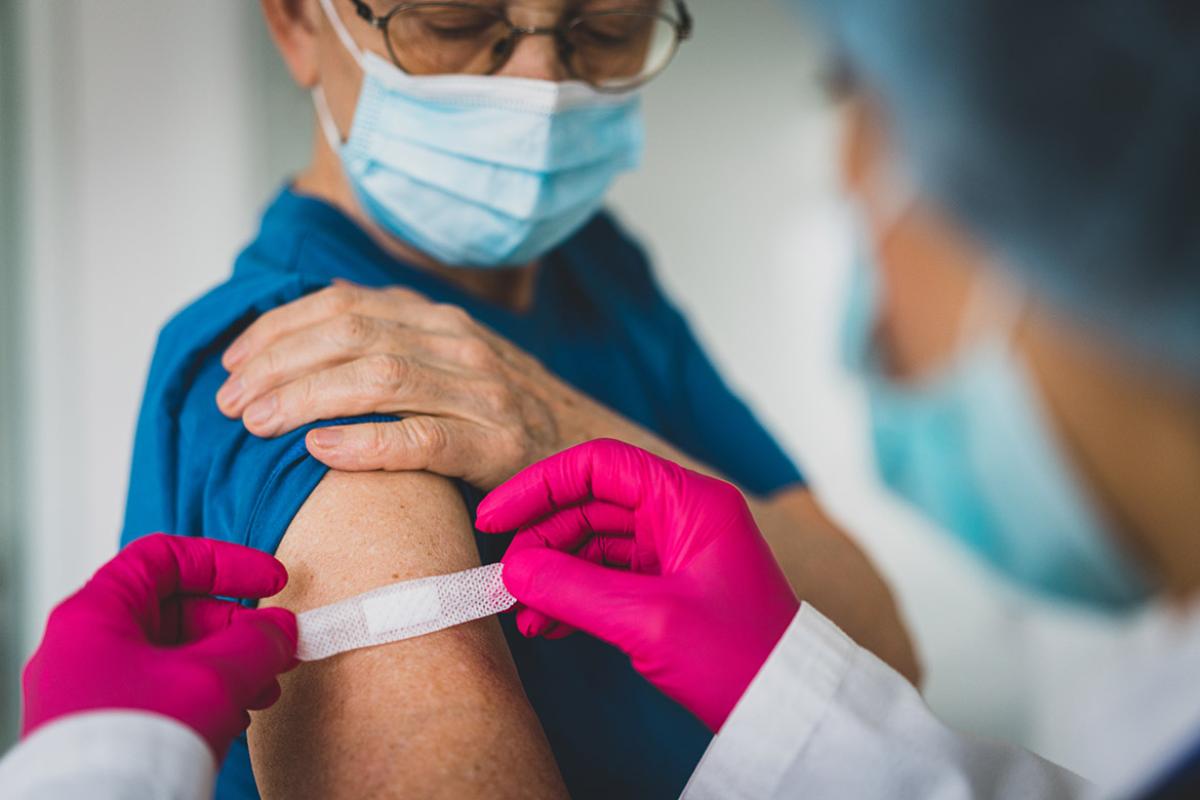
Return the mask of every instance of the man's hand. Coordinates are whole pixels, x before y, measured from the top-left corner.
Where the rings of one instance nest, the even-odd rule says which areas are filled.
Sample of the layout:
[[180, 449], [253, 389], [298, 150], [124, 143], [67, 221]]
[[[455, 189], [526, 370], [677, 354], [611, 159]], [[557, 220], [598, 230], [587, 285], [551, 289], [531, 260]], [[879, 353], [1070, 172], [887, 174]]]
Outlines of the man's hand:
[[800, 606], [737, 488], [691, 471], [632, 446], [610, 439], [586, 443], [531, 467], [490, 494], [480, 506], [476, 526], [488, 533], [520, 530], [503, 559], [505, 585], [527, 608], [518, 611], [518, 627], [527, 635], [538, 635], [546, 618], [580, 628], [622, 649], [645, 678], [699, 717], [711, 730], [718, 731], [785, 631]]
[[372, 289], [341, 283], [264, 314], [228, 348], [222, 363], [232, 373], [217, 395], [218, 406], [228, 417], [241, 417], [250, 433], [265, 437], [277, 436], [314, 421], [372, 413], [402, 416], [397, 422], [324, 428], [310, 432], [306, 443], [313, 456], [339, 471], [428, 471], [490, 489], [532, 463], [589, 437], [592, 432], [616, 428], [616, 416], [557, 379], [533, 358], [477, 322], [460, 308], [434, 303], [404, 288]]
[[281, 695], [276, 676], [294, 666], [297, 637], [295, 615], [280, 608], [253, 610], [211, 596], [262, 598], [276, 594], [288, 582], [285, 568], [269, 555], [228, 543], [158, 534], [135, 541], [104, 566], [82, 589], [59, 605], [50, 615], [43, 641], [25, 668], [22, 736], [66, 715], [101, 709], [127, 709], [153, 712], [175, 719], [196, 731], [209, 745], [218, 760], [249, 723], [248, 709], [269, 708]]

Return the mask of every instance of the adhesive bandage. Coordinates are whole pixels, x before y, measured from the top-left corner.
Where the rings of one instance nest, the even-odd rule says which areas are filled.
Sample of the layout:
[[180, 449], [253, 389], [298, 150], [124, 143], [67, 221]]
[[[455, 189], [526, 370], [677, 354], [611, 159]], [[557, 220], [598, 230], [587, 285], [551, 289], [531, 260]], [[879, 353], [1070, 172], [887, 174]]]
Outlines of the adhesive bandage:
[[390, 585], [326, 606], [301, 613], [297, 616], [299, 637], [298, 658], [302, 661], [320, 660], [346, 651], [389, 643], [426, 634], [505, 611], [516, 603], [501, 581], [502, 564], [495, 564], [448, 575], [429, 577]]

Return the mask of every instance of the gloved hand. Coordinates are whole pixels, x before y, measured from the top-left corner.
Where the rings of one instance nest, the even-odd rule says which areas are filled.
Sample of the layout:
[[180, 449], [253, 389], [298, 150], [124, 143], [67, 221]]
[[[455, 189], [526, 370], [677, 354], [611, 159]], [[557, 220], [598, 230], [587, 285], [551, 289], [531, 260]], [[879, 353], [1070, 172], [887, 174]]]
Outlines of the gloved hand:
[[288, 581], [284, 566], [267, 554], [229, 543], [156, 534], [133, 542], [99, 570], [87, 584], [51, 612], [42, 643], [25, 668], [22, 737], [55, 719], [75, 713], [103, 709], [155, 712], [175, 719], [197, 731], [220, 761], [234, 738], [250, 724], [247, 709], [263, 709], [273, 704], [281, 692], [276, 676], [294, 666], [297, 635], [295, 615], [281, 608], [250, 610], [209, 595], [260, 598], [278, 593]]
[[734, 486], [689, 470], [637, 448], [609, 439], [581, 445], [526, 469], [491, 493], [478, 509], [477, 528], [491, 534], [520, 529], [503, 560], [503, 579], [508, 589], [526, 608], [518, 612], [518, 626], [527, 637], [546, 631], [537, 612], [597, 636], [628, 653], [635, 668], [663, 692], [690, 710], [714, 732], [720, 728], [789, 625], [800, 605], [754, 521], [743, 497]]

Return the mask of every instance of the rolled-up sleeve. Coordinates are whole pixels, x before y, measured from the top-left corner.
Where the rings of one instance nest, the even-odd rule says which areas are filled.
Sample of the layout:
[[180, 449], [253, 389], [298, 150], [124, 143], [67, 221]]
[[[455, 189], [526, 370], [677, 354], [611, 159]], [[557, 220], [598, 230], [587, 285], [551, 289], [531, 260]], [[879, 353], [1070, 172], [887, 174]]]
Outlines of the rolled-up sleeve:
[[963, 735], [948, 728], [932, 714], [915, 688], [876, 657], [860, 647], [811, 606], [804, 606], [709, 748], [682, 796], [691, 800], [751, 798], [884, 798], [907, 797], [968, 798], [1068, 798], [1086, 796], [1092, 787], [1077, 776], [1016, 747]]

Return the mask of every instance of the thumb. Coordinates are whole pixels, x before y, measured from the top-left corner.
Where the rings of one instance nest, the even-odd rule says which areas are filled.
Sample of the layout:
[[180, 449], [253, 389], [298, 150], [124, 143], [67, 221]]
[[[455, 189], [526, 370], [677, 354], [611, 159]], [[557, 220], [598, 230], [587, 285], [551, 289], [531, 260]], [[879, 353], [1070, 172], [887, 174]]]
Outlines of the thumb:
[[659, 594], [656, 589], [661, 578], [636, 574], [600, 566], [571, 555], [547, 548], [530, 548], [506, 555], [504, 559], [503, 580], [510, 593], [525, 605], [561, 622], [587, 632], [629, 653], [644, 639], [642, 622], [647, 616], [645, 612]]
[[193, 654], [233, 665], [235, 669], [229, 676], [229, 687], [238, 706], [249, 707], [275, 680], [277, 676], [295, 666], [298, 641], [296, 617], [292, 612], [275, 607], [245, 611], [234, 616], [228, 627], [196, 643], [190, 650]]
[[423, 470], [450, 478], [465, 478], [482, 462], [486, 462], [486, 453], [480, 452], [469, 432], [464, 434], [463, 425], [437, 417], [427, 416], [410, 416], [394, 422], [370, 423], [315, 429], [309, 432], [306, 441], [309, 453], [330, 468], [341, 471], [375, 471], [398, 472]]

